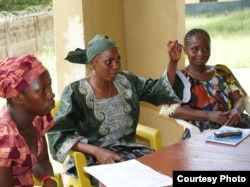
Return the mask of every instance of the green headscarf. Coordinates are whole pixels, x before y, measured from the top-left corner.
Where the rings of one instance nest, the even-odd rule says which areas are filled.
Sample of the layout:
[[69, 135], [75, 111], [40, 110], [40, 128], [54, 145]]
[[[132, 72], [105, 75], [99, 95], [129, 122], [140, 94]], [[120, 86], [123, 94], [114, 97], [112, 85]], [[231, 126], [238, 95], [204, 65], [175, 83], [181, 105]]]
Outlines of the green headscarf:
[[76, 48], [75, 51], [70, 51], [66, 57], [65, 56], [65, 60], [67, 60], [73, 63], [83, 64], [87, 64], [91, 62], [92, 59], [96, 56], [100, 54], [104, 51], [111, 48], [117, 48], [116, 44], [106, 36], [99, 34], [98, 33], [88, 44], [87, 49], [84, 49]]

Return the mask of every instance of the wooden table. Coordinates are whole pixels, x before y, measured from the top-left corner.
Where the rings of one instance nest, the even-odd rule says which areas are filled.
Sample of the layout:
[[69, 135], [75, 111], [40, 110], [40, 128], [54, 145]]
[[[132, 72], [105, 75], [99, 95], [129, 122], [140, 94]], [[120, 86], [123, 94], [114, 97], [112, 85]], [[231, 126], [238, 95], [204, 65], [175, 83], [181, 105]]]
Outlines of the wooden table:
[[173, 145], [165, 148], [152, 154], [147, 155], [140, 158], [137, 160], [149, 166], [155, 170], [159, 172], [167, 175], [173, 177], [173, 171], [179, 170], [182, 171], [191, 171], [200, 170], [205, 171], [209, 170], [214, 171], [233, 170], [237, 171], [238, 170], [250, 171], [250, 137], [248, 137], [236, 146], [222, 144], [216, 143], [206, 142], [205, 139], [209, 134], [213, 133], [213, 131], [208, 131], [182, 142]]

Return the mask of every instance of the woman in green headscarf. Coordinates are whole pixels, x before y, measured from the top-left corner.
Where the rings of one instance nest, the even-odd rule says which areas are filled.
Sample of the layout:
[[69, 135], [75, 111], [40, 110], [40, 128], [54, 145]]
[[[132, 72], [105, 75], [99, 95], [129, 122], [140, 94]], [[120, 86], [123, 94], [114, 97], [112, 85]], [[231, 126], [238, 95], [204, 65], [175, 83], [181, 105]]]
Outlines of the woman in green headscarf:
[[76, 81], [65, 87], [61, 99], [61, 103], [55, 118], [56, 124], [48, 135], [52, 156], [60, 162], [63, 162], [69, 150], [72, 149], [85, 153], [89, 164], [98, 163], [104, 164], [118, 162], [125, 159], [121, 156], [108, 148], [114, 145], [137, 145], [135, 137], [140, 110], [139, 101], [145, 101], [154, 105], [158, 105], [166, 103], [178, 103], [182, 102], [184, 85], [181, 80], [176, 74], [176, 61], [181, 53], [182, 47], [177, 41], [169, 41], [168, 46], [173, 48], [167, 70], [158, 79], [154, 79], [143, 77], [139, 77], [128, 71], [121, 71], [121, 58], [116, 44], [106, 36], [100, 35], [96, 35], [88, 44], [87, 49], [83, 50], [79, 48], [69, 53], [65, 60], [75, 63], [88, 64], [94, 69], [88, 76], [80, 80]]

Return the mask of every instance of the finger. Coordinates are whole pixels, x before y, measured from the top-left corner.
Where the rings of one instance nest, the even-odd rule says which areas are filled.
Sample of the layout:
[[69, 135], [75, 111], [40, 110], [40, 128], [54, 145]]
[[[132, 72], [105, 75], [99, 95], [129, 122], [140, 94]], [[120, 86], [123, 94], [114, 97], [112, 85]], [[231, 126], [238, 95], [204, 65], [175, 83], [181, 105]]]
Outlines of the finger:
[[178, 44], [178, 51], [181, 51], [183, 47], [181, 44]]
[[169, 40], [167, 44], [168, 47], [175, 42], [173, 41], [175, 40]]
[[232, 118], [229, 118], [228, 122], [227, 120], [227, 125], [230, 126], [236, 126], [234, 125], [238, 123], [236, 123], [237, 120], [231, 117]]

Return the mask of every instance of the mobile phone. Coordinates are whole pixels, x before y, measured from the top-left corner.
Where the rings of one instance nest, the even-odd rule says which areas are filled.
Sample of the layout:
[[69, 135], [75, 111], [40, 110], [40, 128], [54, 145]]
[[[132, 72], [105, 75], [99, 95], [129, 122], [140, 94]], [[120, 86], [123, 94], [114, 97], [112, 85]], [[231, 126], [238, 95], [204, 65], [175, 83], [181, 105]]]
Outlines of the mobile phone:
[[237, 136], [241, 136], [242, 135], [242, 131], [238, 129], [234, 129], [236, 130], [218, 130], [214, 132], [214, 135], [217, 137], [226, 137]]

